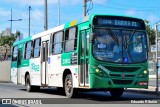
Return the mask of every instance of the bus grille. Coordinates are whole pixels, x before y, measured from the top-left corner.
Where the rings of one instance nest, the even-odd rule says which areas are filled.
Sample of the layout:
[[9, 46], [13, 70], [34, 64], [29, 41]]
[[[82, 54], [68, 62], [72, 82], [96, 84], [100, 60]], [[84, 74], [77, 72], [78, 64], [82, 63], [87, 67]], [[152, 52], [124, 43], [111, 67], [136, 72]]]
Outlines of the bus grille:
[[113, 80], [113, 83], [116, 85], [128, 85], [132, 84], [132, 81], [134, 80]]
[[[109, 74], [110, 77], [122, 77], [122, 74]], [[135, 75], [127, 74], [125, 74], [124, 77], [131, 78], [135, 77]]]
[[112, 67], [106, 66], [105, 68], [112, 72], [135, 72], [141, 68], [139, 67]]

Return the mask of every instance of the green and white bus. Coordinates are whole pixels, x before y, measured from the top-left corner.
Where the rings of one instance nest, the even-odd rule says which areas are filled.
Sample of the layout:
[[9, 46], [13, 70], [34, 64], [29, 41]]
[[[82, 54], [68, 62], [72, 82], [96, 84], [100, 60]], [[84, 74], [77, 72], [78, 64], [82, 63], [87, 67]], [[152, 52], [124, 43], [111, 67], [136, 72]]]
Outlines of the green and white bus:
[[110, 94], [115, 97], [119, 97], [123, 94], [124, 88], [148, 88], [148, 38], [146, 33], [145, 24], [143, 20], [136, 18], [122, 16], [106, 15], [98, 15], [94, 14], [89, 16], [82, 23], [76, 24], [76, 20], [71, 22], [54, 28], [32, 36], [22, 40], [14, 43], [12, 51], [11, 72], [11, 80], [13, 83], [25, 85], [28, 92], [41, 88], [39, 87], [57, 87], [57, 89], [65, 92], [66, 96], [70, 98], [75, 96], [77, 91], [84, 89], [91, 90], [101, 90], [110, 91]]

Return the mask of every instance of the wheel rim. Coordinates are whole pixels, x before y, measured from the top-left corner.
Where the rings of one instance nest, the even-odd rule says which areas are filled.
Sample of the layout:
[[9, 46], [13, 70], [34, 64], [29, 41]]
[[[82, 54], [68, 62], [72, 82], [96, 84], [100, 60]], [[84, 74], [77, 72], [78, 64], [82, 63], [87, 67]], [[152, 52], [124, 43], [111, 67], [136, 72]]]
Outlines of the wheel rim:
[[67, 93], [71, 93], [72, 89], [72, 83], [71, 79], [67, 78], [66, 81], [66, 85], [65, 83]]

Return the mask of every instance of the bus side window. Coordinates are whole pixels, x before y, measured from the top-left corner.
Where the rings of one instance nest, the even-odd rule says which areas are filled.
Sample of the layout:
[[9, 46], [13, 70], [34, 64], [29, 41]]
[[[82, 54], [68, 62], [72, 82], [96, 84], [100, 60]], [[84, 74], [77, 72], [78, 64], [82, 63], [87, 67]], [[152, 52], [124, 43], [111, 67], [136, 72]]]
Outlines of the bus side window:
[[63, 32], [61, 31], [62, 32], [58, 32], [53, 35], [53, 39], [52, 42], [53, 40], [52, 47], [52, 53], [55, 54], [60, 54], [62, 52], [62, 48], [63, 36]]
[[30, 41], [26, 43], [25, 48], [25, 53], [24, 51], [25, 55], [24, 53], [24, 59], [30, 59], [32, 54], [32, 41]]
[[12, 61], [17, 61], [18, 53], [18, 46], [14, 46], [12, 52]]
[[71, 28], [67, 30], [66, 29], [65, 36], [65, 44], [64, 42], [65, 46], [64, 45], [65, 48], [65, 52], [70, 52], [75, 50], [76, 49], [77, 39], [77, 27], [73, 27]]
[[33, 58], [38, 58], [40, 55], [40, 51], [41, 43], [41, 39], [39, 38], [34, 40], [33, 51]]

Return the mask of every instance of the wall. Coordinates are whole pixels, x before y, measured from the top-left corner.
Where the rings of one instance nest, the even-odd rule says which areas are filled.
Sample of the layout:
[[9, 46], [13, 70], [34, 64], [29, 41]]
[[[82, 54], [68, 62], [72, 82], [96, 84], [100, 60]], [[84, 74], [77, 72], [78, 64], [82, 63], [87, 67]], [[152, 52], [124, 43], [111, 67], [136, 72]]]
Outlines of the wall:
[[10, 63], [12, 62], [8, 61], [2, 61], [4, 62], [0, 62], [0, 82], [10, 82]]

